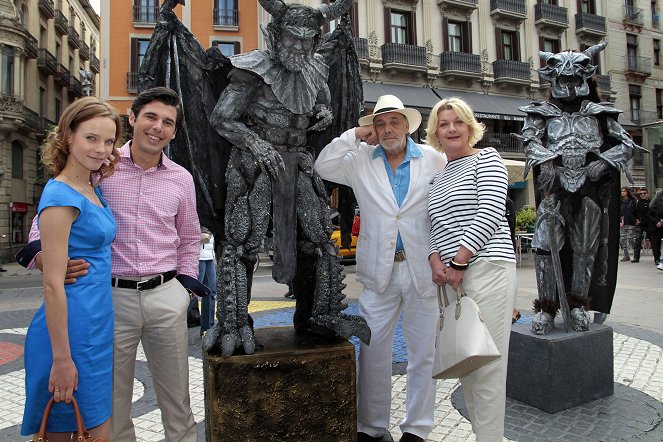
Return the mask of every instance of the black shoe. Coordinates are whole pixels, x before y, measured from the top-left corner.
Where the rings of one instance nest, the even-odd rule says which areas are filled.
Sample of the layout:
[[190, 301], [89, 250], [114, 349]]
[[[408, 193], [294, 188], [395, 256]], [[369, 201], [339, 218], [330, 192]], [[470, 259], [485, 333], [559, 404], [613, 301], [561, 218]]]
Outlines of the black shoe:
[[405, 432], [402, 436], [400, 440], [400, 442], [424, 442], [424, 439], [411, 433]]
[[619, 260], [623, 262], [630, 261], [630, 258], [628, 257], [624, 257]]
[[631, 263], [638, 263], [639, 261], [639, 259], [635, 259], [631, 260]]
[[6, 272], [7, 270], [5, 268], [1, 267], [0, 268], [0, 272]]
[[295, 299], [295, 296], [293, 292], [292, 291], [288, 291], [288, 292], [284, 294], [284, 297], [288, 298]]
[[357, 441], [360, 442], [393, 442], [393, 439], [390, 433], [388, 431], [385, 435], [379, 436], [374, 437], [362, 432], [358, 432], [357, 435]]

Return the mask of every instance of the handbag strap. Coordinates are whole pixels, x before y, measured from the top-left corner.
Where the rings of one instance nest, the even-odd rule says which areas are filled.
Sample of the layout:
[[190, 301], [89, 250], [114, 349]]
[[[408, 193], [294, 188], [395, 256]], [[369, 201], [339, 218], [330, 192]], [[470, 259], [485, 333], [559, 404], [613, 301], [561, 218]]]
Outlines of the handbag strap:
[[[440, 314], [440, 330], [443, 326], [444, 320], [444, 310], [449, 304], [448, 296], [446, 290], [446, 284], [441, 286], [437, 285], [438, 303]], [[457, 320], [460, 316], [461, 310], [461, 297], [467, 296], [464, 290], [462, 282], [460, 282], [456, 291], [457, 294], [455, 316]]]
[[[42, 418], [39, 432], [33, 442], [48, 442], [46, 435], [47, 424], [50, 413], [55, 402], [53, 397], [51, 397], [45, 408]], [[71, 405], [73, 406], [77, 425], [77, 436], [76, 441], [83, 441], [90, 438], [90, 437], [84, 425], [83, 419], [80, 413], [76, 400], [72, 397]]]

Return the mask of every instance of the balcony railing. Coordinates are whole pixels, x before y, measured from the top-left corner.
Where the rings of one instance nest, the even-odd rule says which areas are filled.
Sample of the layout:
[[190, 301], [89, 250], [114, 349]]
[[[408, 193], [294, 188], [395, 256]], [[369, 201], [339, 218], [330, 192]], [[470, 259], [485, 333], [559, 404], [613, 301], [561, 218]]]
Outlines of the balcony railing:
[[651, 59], [649, 58], [637, 56], [626, 56], [625, 59], [627, 72], [630, 73], [645, 75], [651, 75], [652, 72], [651, 67]]
[[89, 65], [91, 70], [96, 73], [100, 73], [100, 63], [98, 58], [93, 52], [90, 57], [90, 61]]
[[26, 57], [34, 59], [38, 57], [38, 46], [37, 39], [33, 36], [26, 30], [24, 30]]
[[73, 27], [75, 26], [69, 26], [68, 31], [68, 41], [70, 46], [74, 48], [80, 48], [80, 42], [79, 35], [78, 31]]
[[368, 42], [366, 38], [353, 37], [355, 47], [359, 60], [369, 60]]
[[155, 23], [158, 16], [159, 11], [159, 7], [157, 3], [157, 5], [144, 7], [141, 5], [133, 5], [133, 23]]
[[89, 60], [90, 56], [89, 47], [85, 42], [81, 42], [81, 44], [79, 50], [79, 57], [83, 60]]
[[631, 23], [641, 26], [645, 25], [644, 24], [643, 8], [638, 8], [631, 6], [624, 6], [624, 16], [623, 21], [626, 23]]
[[54, 76], [56, 83], [63, 87], [69, 87], [70, 83], [70, 73], [68, 69], [60, 63], [56, 65], [56, 72]]
[[440, 54], [440, 73], [443, 74], [450, 71], [481, 75], [481, 63], [480, 56], [477, 54], [458, 52], [444, 52]]
[[239, 11], [236, 9], [223, 9], [213, 8], [213, 26], [239, 26]]
[[73, 96], [78, 97], [82, 96], [82, 85], [79, 79], [77, 78], [73, 75], [71, 75], [68, 90]]
[[383, 65], [392, 63], [396, 64], [426, 67], [426, 48], [419, 46], [407, 44], [391, 43], [385, 43], [382, 47], [382, 57]]
[[127, 91], [131, 93], [137, 93], [139, 75], [138, 72], [128, 72], [127, 75]]
[[529, 63], [511, 60], [497, 60], [492, 63], [493, 67], [493, 72], [495, 79], [512, 79], [529, 81], [531, 78], [530, 69], [528, 64]]
[[597, 35], [606, 35], [606, 18], [602, 16], [597, 15], [588, 13], [578, 13], [575, 15], [576, 33], [587, 33]]
[[555, 5], [548, 4], [542, 3], [537, 3], [535, 6], [535, 22], [555, 23], [559, 23], [568, 26], [568, 12], [567, 8]]
[[59, 10], [55, 10], [55, 18], [54, 22], [56, 31], [59, 35], [63, 35], [67, 34], [68, 30], [68, 21], [64, 14]]
[[490, 0], [490, 9], [491, 13], [500, 11], [503, 14], [507, 15], [526, 16], [527, 14], [526, 0]]
[[600, 91], [609, 92], [611, 91], [611, 79], [609, 75], [595, 75], [595, 79], [598, 85]]
[[522, 141], [518, 139], [510, 134], [498, 133], [494, 133], [486, 132], [483, 137], [476, 145], [477, 148], [494, 147], [499, 152], [511, 152], [522, 153], [524, 152], [523, 148]]
[[23, 109], [24, 122], [24, 126], [33, 131], [37, 133], [40, 129], [40, 118], [37, 112], [33, 111], [27, 107], [24, 106]]
[[41, 14], [43, 14], [44, 17], [49, 18], [53, 18], [55, 17], [55, 13], [54, 4], [53, 0], [39, 0], [38, 5], [39, 10]]
[[55, 75], [57, 70], [57, 62], [55, 56], [49, 52], [47, 48], [39, 48], [38, 51], [37, 65], [39, 69], [42, 69], [46, 74], [51, 75]]

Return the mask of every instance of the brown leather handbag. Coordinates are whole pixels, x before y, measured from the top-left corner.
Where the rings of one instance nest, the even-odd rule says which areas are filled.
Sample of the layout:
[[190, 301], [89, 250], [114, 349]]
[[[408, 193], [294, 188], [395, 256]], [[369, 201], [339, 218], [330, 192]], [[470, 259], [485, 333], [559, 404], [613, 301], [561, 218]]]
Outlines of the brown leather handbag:
[[[72, 396], [71, 406], [73, 406], [77, 424], [76, 441], [93, 442], [109, 442], [109, 440], [105, 438], [96, 438], [92, 439], [86, 429], [76, 401]], [[33, 437], [32, 442], [48, 442], [46, 435], [47, 421], [52, 408], [55, 402], [52, 396], [45, 408], [43, 415], [39, 432]]]

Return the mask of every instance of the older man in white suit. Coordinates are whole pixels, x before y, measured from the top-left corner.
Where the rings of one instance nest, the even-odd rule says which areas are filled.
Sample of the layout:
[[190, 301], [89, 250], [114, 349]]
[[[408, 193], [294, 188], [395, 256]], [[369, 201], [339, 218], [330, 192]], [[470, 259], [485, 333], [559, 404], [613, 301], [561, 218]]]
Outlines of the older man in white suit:
[[393, 441], [389, 431], [393, 337], [401, 311], [403, 315], [403, 330], [408, 354], [406, 415], [400, 426], [402, 433], [401, 442], [423, 441], [432, 429], [435, 392], [435, 382], [432, 378], [438, 311], [436, 293], [428, 263], [430, 223], [427, 211], [429, 191], [434, 177], [446, 164], [446, 157], [429, 146], [414, 143], [410, 136], [421, 124], [421, 115], [417, 110], [405, 107], [399, 98], [387, 94], [378, 99], [373, 114], [360, 118], [358, 127], [348, 130], [325, 147], [315, 162], [315, 170], [324, 179], [352, 187], [361, 211], [362, 222], [357, 245], [357, 279], [364, 287], [359, 298], [360, 311], [367, 321], [372, 333], [370, 345], [361, 344], [358, 375], [358, 441]]

